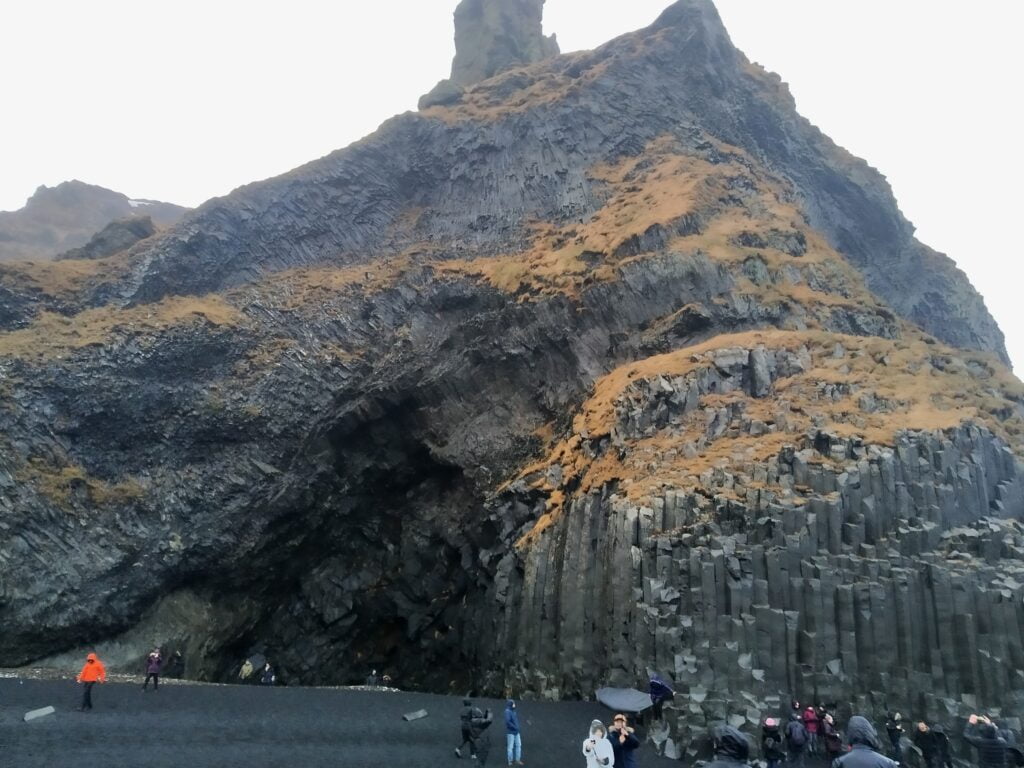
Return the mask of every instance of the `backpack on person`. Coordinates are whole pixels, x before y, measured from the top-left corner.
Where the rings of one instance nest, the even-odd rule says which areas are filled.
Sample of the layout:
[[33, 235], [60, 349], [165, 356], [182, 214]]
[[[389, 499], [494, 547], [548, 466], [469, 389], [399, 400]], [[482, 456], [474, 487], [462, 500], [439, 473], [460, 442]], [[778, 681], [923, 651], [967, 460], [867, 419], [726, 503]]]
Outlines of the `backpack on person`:
[[788, 724], [786, 732], [787, 743], [790, 748], [802, 748], [806, 745], [808, 738], [807, 732], [803, 723], [799, 721], [793, 720]]

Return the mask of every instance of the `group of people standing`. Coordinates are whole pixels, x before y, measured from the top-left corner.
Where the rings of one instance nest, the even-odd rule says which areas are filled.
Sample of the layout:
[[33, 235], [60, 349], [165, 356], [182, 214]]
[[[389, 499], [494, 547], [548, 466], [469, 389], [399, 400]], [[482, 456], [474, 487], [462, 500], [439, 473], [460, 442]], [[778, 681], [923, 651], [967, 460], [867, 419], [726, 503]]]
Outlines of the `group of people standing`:
[[601, 720], [592, 721], [588, 738], [584, 740], [582, 750], [585, 757], [587, 768], [637, 768], [636, 751], [641, 744], [633, 728], [629, 726], [627, 716], [623, 713], [619, 713], [614, 716], [612, 725], [607, 730]]
[[[771, 717], [765, 721], [762, 733], [762, 752], [769, 766], [778, 766], [784, 759], [793, 765], [802, 765], [805, 757], [815, 743], [816, 754], [820, 754], [824, 743], [826, 754], [830, 754], [828, 747], [829, 740], [817, 737], [827, 732], [819, 727], [824, 723], [834, 727], [834, 723], [819, 717], [810, 720], [810, 724], [818, 726], [814, 731], [809, 730], [803, 714], [794, 712], [786, 728], [784, 741], [778, 733], [778, 722]], [[840, 735], [840, 752], [831, 762], [832, 768], [896, 768], [896, 762], [882, 754], [876, 731], [867, 719], [861, 716], [853, 716], [848, 723], [845, 741], [849, 748], [845, 747]], [[711, 733], [715, 759], [707, 768], [749, 768], [750, 749], [748, 740], [739, 730], [723, 724], [714, 728]]]
[[[635, 751], [642, 745], [633, 728], [629, 725], [627, 715], [618, 712], [607, 729], [601, 720], [594, 720], [591, 724], [589, 734], [582, 744], [582, 752], [586, 760], [587, 768], [637, 768]], [[485, 733], [495, 719], [489, 709], [482, 709], [469, 698], [465, 698], [460, 716], [461, 743], [454, 751], [457, 758], [467, 757], [481, 765], [486, 764], [490, 745]], [[516, 701], [508, 698], [505, 709], [506, 757], [508, 766], [524, 766], [522, 758], [522, 733]]]
[[[83, 666], [76, 678], [76, 682], [82, 686], [82, 697], [79, 711], [85, 712], [93, 709], [92, 698], [92, 690], [97, 683], [102, 684], [108, 680], [105, 666], [96, 653], [89, 653]], [[162, 652], [159, 648], [154, 648], [148, 655], [144, 663], [145, 677], [142, 690], [147, 691], [151, 680], [155, 691], [159, 690], [159, 679], [164, 666], [164, 660]]]
[[[897, 712], [888, 712], [885, 729], [889, 742], [888, 756], [883, 754], [884, 748], [875, 729], [865, 717], [855, 716], [849, 720], [845, 736], [839, 731], [832, 715], [824, 705], [802, 709], [794, 702], [790, 719], [783, 730], [778, 719], [768, 718], [763, 722], [761, 738], [762, 755], [770, 768], [777, 768], [784, 762], [795, 768], [802, 768], [807, 755], [827, 758], [833, 768], [894, 768], [897, 764], [910, 765], [917, 764], [919, 768], [954, 768], [949, 739], [942, 729], [922, 721], [918, 722], [911, 737], [905, 733], [902, 716]], [[1009, 729], [999, 729], [987, 716], [971, 715], [963, 735], [965, 741], [977, 749], [979, 768], [1004, 768], [1024, 764], [1024, 756], [1015, 746], [1015, 736]], [[730, 735], [723, 747], [728, 752], [735, 752]]]
[[817, 707], [808, 706], [801, 711], [799, 703], [794, 701], [790, 718], [784, 729], [779, 719], [769, 717], [763, 722], [761, 735], [762, 753], [770, 768], [776, 768], [784, 761], [798, 768], [803, 767], [805, 755], [824, 756], [834, 760], [843, 750], [842, 736], [836, 727], [833, 716], [823, 703]]

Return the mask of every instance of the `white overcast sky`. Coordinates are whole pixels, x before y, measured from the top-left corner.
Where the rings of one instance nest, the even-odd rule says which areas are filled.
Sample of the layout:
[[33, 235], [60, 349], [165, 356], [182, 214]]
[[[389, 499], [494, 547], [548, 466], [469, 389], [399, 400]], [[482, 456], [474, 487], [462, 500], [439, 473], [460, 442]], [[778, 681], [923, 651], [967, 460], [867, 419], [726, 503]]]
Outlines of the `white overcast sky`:
[[[13, 1], [0, 3], [0, 210], [18, 209], [37, 186], [76, 178], [126, 193], [194, 206], [244, 183], [280, 173], [364, 136], [392, 114], [415, 108], [417, 98], [447, 74], [453, 52], [451, 15], [458, 0], [286, 0], [176, 0]], [[955, 259], [983, 295], [1007, 336], [1011, 358], [1024, 365], [1023, 239], [1017, 231], [1024, 166], [1020, 40], [1024, 25], [1024, 1], [976, 0], [969, 4], [943, 0], [715, 0], [735, 43], [752, 59], [779, 73], [792, 89], [801, 112], [841, 144], [885, 173], [921, 240]], [[670, 0], [547, 0], [545, 30], [557, 33], [563, 51], [592, 48], [616, 35], [649, 24]]]

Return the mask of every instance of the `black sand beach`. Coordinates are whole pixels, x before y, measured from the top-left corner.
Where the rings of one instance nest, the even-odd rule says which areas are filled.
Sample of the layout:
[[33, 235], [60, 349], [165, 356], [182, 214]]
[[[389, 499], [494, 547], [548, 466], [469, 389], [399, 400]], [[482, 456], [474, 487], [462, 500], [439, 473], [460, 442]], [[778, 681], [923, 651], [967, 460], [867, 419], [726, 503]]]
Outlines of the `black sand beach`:
[[[228, 768], [350, 766], [389, 766], [408, 768], [479, 765], [453, 756], [458, 740], [459, 698], [426, 694], [327, 689], [164, 684], [158, 693], [140, 691], [140, 685], [112, 682], [95, 688], [93, 712], [78, 713], [80, 688], [70, 681], [0, 679], [0, 765], [4, 768], [66, 768], [86, 766], [109, 768]], [[523, 733], [523, 760], [526, 766], [568, 768], [585, 765], [579, 749], [592, 719], [612, 720], [610, 711], [596, 703], [525, 702], [519, 706]], [[491, 728], [489, 766], [505, 766], [503, 701], [479, 700], [496, 714]], [[646, 743], [640, 754], [641, 767], [679, 765], [658, 757]], [[49, 705], [56, 707], [57, 713], [29, 723], [22, 722], [25, 711]], [[426, 719], [405, 723], [401, 714], [423, 708], [430, 713]]]

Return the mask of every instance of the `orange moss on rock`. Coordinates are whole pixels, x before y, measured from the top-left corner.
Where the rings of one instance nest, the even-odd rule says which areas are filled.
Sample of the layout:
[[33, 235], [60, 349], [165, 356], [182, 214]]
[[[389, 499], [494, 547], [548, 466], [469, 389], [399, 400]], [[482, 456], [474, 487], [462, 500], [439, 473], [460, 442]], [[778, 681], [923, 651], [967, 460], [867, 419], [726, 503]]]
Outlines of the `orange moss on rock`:
[[[567, 503], [566, 487], [581, 495], [613, 483], [624, 497], [638, 502], [665, 487], [700, 488], [702, 474], [713, 468], [767, 461], [789, 444], [798, 444], [816, 429], [878, 445], [893, 446], [900, 431], [945, 431], [969, 421], [981, 422], [1020, 453], [1024, 453], [1024, 385], [990, 355], [947, 348], [913, 328], [905, 328], [905, 338], [894, 340], [811, 331], [764, 330], [719, 336], [700, 344], [619, 367], [596, 381], [591, 394], [574, 418], [571, 434], [558, 438], [544, 458], [529, 465], [516, 477], [556, 499], [535, 531], [551, 526]], [[635, 386], [661, 377], [670, 380], [716, 366], [715, 353], [728, 350], [748, 353], [757, 347], [793, 353], [810, 362], [801, 372], [774, 380], [771, 395], [756, 399], [740, 389], [701, 395], [697, 408], [675, 418], [672, 423], [640, 438], [623, 437], [620, 420], [631, 411], [630, 398], [643, 395]], [[727, 413], [729, 422], [716, 438], [708, 435], [709, 416]], [[561, 486], [551, 486], [551, 476], [562, 477]], [[561, 473], [546, 471], [557, 464]]]
[[70, 317], [43, 311], [28, 328], [0, 334], [0, 357], [19, 358], [32, 361], [42, 361], [86, 347], [106, 344], [116, 331], [152, 333], [201, 321], [214, 326], [234, 326], [243, 323], [244, 317], [238, 309], [219, 295], [212, 294], [204, 297], [184, 296], [169, 297], [155, 303], [123, 308], [102, 307], [86, 310]]
[[13, 261], [0, 264], [0, 283], [17, 291], [49, 296], [59, 300], [69, 300], [84, 293], [88, 288], [117, 279], [127, 273], [130, 263], [125, 253], [98, 259], [69, 259], [54, 261]]

